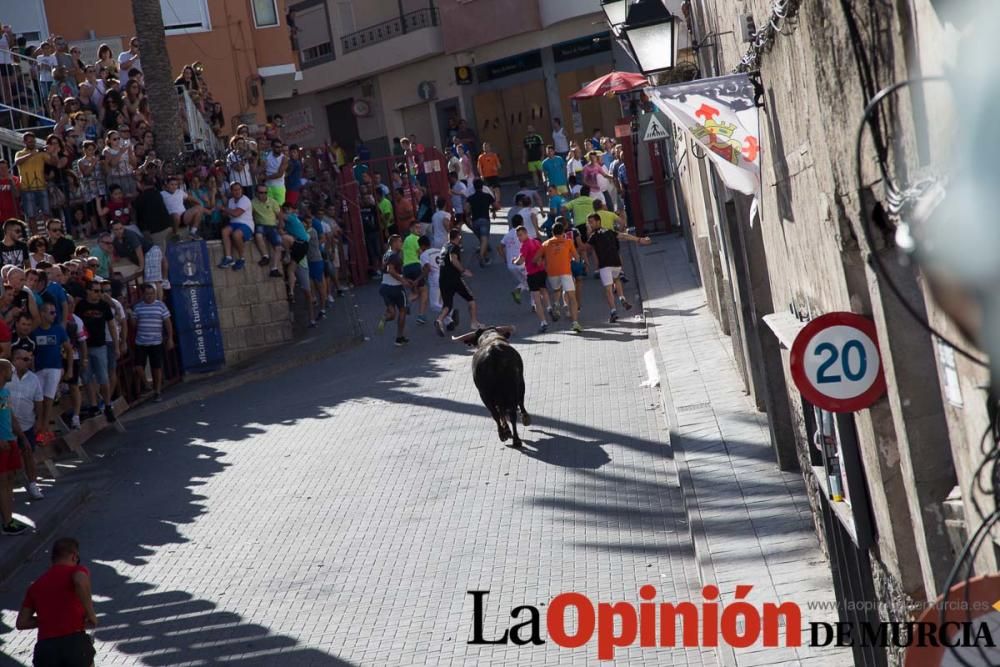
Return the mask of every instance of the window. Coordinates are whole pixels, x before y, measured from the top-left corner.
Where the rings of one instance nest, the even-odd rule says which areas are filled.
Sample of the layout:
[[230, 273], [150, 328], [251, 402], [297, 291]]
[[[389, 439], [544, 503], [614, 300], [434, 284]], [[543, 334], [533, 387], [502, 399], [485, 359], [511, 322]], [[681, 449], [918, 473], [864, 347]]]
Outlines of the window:
[[254, 15], [255, 25], [258, 28], [273, 27], [279, 25], [276, 2], [276, 0], [252, 0], [252, 7]]
[[161, 10], [166, 34], [172, 34], [209, 31], [211, 28], [207, 0], [160, 0]]
[[353, 5], [351, 0], [338, 0], [338, 8], [339, 30], [341, 35], [345, 35], [355, 31], [355, 23]]
[[290, 13], [293, 18], [296, 43], [301, 67], [316, 65], [335, 59], [330, 28], [330, 23], [326, 3], [322, 1], [303, 3], [290, 9]]

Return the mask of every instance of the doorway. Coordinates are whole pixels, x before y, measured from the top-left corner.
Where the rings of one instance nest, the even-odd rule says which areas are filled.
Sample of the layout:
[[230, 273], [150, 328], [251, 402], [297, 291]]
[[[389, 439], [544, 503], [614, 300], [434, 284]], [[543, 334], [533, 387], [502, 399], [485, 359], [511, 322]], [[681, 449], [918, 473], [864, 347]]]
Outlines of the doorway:
[[331, 140], [337, 142], [345, 151], [349, 155], [353, 154], [360, 139], [357, 122], [352, 110], [354, 100], [351, 98], [330, 104], [326, 106], [328, 126]]
[[427, 103], [422, 103], [401, 109], [405, 135], [415, 135], [418, 144], [429, 143], [433, 144], [434, 131], [431, 114], [431, 105]]
[[460, 107], [458, 98], [451, 99], [437, 102], [436, 107], [437, 116], [440, 133], [437, 145], [442, 148], [443, 152], [447, 152], [451, 145], [451, 139], [452, 135], [448, 131], [457, 127], [457, 122], [461, 117]]

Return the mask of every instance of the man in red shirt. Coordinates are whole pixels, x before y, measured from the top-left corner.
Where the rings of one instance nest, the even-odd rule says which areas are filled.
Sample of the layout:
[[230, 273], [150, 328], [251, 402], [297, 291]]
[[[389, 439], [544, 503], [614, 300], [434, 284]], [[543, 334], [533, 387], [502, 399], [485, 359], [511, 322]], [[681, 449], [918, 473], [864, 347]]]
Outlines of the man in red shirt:
[[20, 180], [15, 176], [11, 175], [8, 161], [4, 159], [0, 159], [0, 220], [5, 220], [11, 218], [19, 218]]
[[91, 667], [96, 652], [92, 641], [85, 631], [86, 627], [97, 627], [97, 618], [92, 599], [89, 570], [80, 564], [79, 543], [75, 538], [60, 538], [53, 544], [50, 568], [29, 587], [16, 620], [16, 628], [20, 630], [38, 628], [38, 638], [34, 652], [34, 665], [64, 665], [68, 667]]

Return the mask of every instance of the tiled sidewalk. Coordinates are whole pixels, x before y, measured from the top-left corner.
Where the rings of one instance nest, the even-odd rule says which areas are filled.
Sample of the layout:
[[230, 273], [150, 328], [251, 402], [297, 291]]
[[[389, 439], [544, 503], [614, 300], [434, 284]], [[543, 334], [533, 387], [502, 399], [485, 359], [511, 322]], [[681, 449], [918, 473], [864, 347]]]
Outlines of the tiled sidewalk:
[[[832, 604], [835, 599], [829, 564], [815, 536], [806, 491], [800, 473], [784, 473], [778, 470], [770, 444], [766, 416], [756, 411], [745, 391], [732, 357], [729, 341], [721, 334], [678, 236], [659, 237], [654, 245], [632, 249], [641, 269], [640, 279], [651, 343], [657, 351], [663, 395], [702, 581], [719, 585], [724, 602], [733, 602], [736, 584], [752, 585], [751, 602], [797, 602], [802, 606], [804, 627], [811, 621], [836, 622], [835, 610], [818, 612], [806, 609], [806, 603]], [[808, 667], [852, 665], [850, 649], [803, 647], [765, 650], [761, 645], [738, 650], [719, 650], [719, 657], [725, 665], [800, 665]], [[803, 633], [803, 644], [808, 641], [808, 630]]]

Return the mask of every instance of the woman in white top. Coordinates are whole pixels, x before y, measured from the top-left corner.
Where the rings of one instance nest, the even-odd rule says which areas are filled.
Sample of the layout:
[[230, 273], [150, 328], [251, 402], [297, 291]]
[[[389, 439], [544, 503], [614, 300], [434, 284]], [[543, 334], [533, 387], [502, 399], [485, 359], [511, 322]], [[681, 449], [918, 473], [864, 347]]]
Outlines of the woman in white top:
[[567, 176], [576, 176], [578, 183], [582, 183], [582, 174], [585, 165], [582, 159], [581, 150], [574, 142], [570, 146], [570, 151], [566, 161], [567, 167]]
[[137, 190], [134, 175], [135, 165], [136, 160], [130, 144], [122, 148], [122, 140], [117, 130], [110, 130], [106, 136], [106, 147], [103, 152], [107, 169], [107, 179], [109, 184], [114, 183], [120, 185], [126, 197], [135, 196]]

